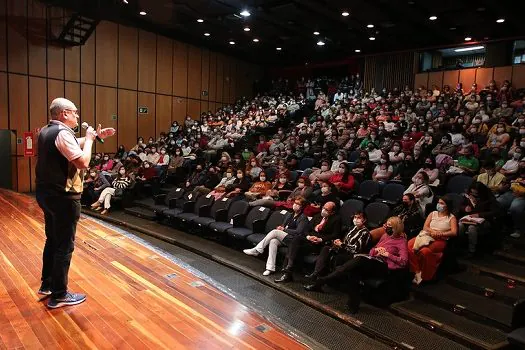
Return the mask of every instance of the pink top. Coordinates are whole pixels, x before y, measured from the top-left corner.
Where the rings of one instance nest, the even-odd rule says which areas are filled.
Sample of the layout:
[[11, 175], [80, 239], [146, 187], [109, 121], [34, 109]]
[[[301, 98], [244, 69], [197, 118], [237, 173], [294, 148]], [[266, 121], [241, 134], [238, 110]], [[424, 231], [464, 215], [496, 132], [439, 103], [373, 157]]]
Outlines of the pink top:
[[[404, 268], [407, 266], [408, 258], [408, 254], [407, 241], [405, 237], [394, 237], [384, 234], [380, 239], [378, 243], [372, 248], [369, 254], [371, 256], [375, 256], [381, 259], [387, 263], [389, 270], [392, 270]], [[380, 247], [383, 247], [389, 253], [389, 257], [378, 256], [375, 249]]]

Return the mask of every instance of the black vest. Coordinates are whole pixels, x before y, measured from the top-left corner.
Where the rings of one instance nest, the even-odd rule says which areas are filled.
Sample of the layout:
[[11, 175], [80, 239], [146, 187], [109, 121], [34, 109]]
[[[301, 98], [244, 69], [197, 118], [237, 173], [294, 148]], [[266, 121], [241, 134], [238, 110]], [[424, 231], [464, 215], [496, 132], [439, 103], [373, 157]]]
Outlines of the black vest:
[[76, 199], [80, 198], [82, 191], [82, 178], [83, 172], [79, 170], [63, 156], [57, 148], [55, 142], [59, 132], [68, 132], [74, 134], [71, 130], [60, 125], [61, 124], [50, 123], [40, 131], [38, 139], [38, 158], [36, 166], [36, 191], [40, 193], [55, 196], [65, 196]]

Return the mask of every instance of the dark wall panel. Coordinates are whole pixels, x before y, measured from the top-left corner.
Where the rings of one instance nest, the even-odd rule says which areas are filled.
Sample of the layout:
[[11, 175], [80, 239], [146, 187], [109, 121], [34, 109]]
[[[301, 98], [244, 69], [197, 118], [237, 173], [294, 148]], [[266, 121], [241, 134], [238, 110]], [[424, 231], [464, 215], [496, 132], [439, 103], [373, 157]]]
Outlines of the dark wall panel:
[[122, 144], [128, 149], [136, 144], [137, 136], [137, 92], [121, 89], [118, 90], [118, 119], [117, 132], [119, 145]]
[[110, 22], [102, 22], [97, 26], [96, 49], [96, 84], [101, 85], [115, 87], [117, 86], [118, 42], [118, 25]]
[[139, 32], [139, 39], [138, 43], [139, 47], [138, 56], [139, 56], [138, 73], [138, 87], [139, 91], [155, 92], [156, 84], [156, 47], [157, 49], [156, 40], [156, 35], [152, 33], [141, 30]]

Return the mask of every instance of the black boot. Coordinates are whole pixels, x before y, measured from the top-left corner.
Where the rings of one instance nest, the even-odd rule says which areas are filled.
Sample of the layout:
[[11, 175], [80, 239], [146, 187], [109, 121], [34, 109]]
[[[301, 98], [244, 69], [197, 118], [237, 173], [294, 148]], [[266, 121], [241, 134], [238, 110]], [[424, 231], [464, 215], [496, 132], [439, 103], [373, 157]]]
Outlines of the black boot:
[[293, 279], [292, 273], [285, 271], [280, 278], [278, 278], [274, 280], [276, 283], [280, 283], [291, 282]]
[[307, 279], [313, 280], [315, 281], [318, 277], [318, 273], [315, 271], [310, 274], [305, 275], [304, 277]]
[[322, 285], [324, 285], [324, 283], [319, 279], [317, 279], [317, 281], [315, 283], [309, 284], [303, 286], [305, 290], [310, 291], [312, 291], [323, 292]]

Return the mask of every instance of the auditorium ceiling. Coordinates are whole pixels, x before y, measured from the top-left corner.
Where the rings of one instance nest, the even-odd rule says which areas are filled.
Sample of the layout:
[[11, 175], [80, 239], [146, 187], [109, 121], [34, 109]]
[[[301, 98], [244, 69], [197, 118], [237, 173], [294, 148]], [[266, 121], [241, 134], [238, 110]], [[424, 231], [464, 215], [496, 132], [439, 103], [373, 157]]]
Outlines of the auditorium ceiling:
[[[402, 50], [470, 44], [507, 38], [524, 37], [525, 31], [522, 21], [525, 11], [525, 2], [513, 0], [444, 0], [432, 1], [424, 0], [211, 0], [44, 0], [49, 3], [57, 4], [82, 11], [89, 15], [151, 30], [198, 45], [202, 45], [261, 64], [296, 64]], [[472, 38], [468, 42], [464, 38]]]

